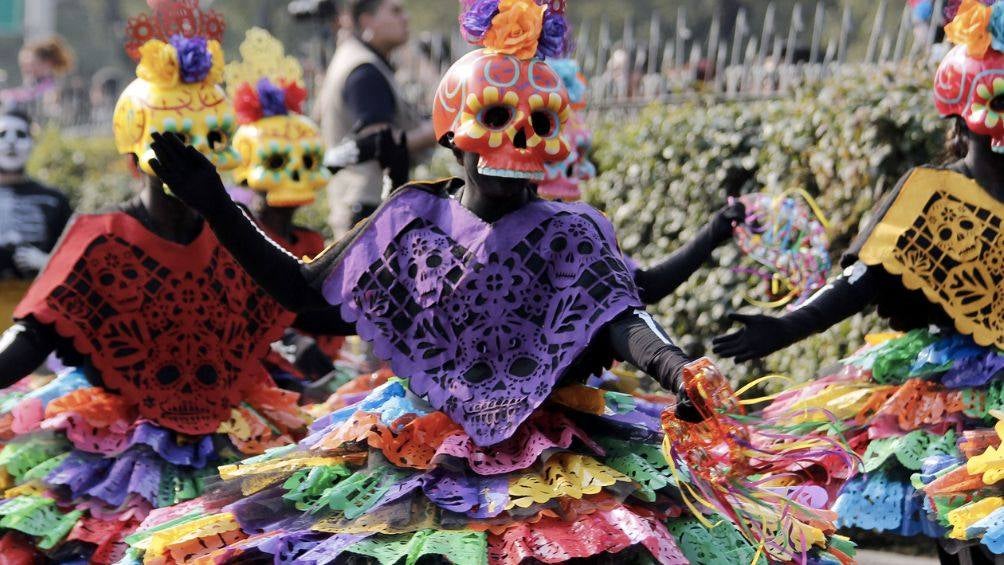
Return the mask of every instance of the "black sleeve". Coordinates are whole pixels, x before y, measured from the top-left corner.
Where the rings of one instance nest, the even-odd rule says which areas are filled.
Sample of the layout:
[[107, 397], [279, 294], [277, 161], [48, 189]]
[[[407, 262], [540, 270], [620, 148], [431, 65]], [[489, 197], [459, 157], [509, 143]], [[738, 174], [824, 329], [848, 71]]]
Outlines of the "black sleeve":
[[396, 100], [390, 84], [380, 71], [372, 64], [367, 63], [360, 66], [351, 72], [346, 80], [343, 92], [343, 99], [346, 110], [355, 117], [354, 122], [357, 130], [375, 124], [388, 124], [393, 122], [396, 116]]
[[298, 314], [312, 310], [330, 310], [321, 293], [308, 283], [307, 266], [262, 232], [245, 209], [232, 202], [214, 208], [211, 217], [206, 218], [220, 242], [244, 268], [250, 276], [284, 307]]
[[879, 272], [873, 267], [869, 267], [863, 263], [857, 262], [844, 270], [840, 276], [832, 280], [798, 308], [782, 317], [788, 331], [792, 332], [795, 338], [793, 343], [827, 329], [849, 317], [860, 312], [875, 301], [879, 290]]
[[355, 324], [349, 323], [343, 320], [338, 306], [329, 306], [323, 309], [301, 311], [293, 323], [293, 328], [314, 336], [348, 336], [356, 334]]
[[640, 297], [645, 304], [655, 304], [673, 292], [709, 259], [714, 249], [731, 237], [731, 229], [722, 230], [718, 224], [717, 214], [714, 219], [703, 227], [692, 239], [675, 251], [664, 261], [648, 269], [638, 269], [635, 274], [635, 282], [639, 289]]
[[675, 392], [679, 391], [683, 367], [691, 362], [690, 358], [672, 342], [658, 323], [646, 312], [639, 310], [629, 310], [617, 318], [606, 327], [611, 346], [619, 358], [641, 369], [654, 378], [663, 388]]
[[26, 320], [17, 323], [0, 336], [0, 389], [7, 388], [31, 373], [44, 363], [49, 354], [55, 349], [55, 345], [52, 334], [52, 330], [46, 326]]

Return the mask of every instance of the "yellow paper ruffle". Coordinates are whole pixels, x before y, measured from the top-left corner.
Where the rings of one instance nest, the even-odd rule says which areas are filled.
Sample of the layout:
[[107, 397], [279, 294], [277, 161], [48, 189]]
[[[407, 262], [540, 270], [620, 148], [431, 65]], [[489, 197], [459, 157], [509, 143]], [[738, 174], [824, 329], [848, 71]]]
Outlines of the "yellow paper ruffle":
[[580, 499], [587, 495], [597, 494], [605, 487], [613, 485], [618, 482], [630, 483], [632, 479], [588, 456], [566, 453], [560, 453], [550, 458], [544, 466], [542, 474], [526, 474], [510, 479], [509, 491], [510, 501], [506, 507], [507, 510], [517, 507], [527, 508], [534, 504], [542, 504], [550, 500], [563, 497]]

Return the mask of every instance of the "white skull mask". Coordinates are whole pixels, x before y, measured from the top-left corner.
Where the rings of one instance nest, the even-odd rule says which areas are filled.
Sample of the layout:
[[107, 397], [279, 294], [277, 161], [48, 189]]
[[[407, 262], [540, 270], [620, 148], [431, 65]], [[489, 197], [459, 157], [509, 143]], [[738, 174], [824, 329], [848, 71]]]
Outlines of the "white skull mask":
[[11, 173], [23, 172], [34, 146], [34, 142], [30, 130], [30, 126], [25, 120], [18, 116], [9, 114], [0, 116], [0, 172]]
[[931, 230], [935, 240], [939, 245], [952, 259], [963, 263], [974, 261], [979, 258], [981, 251], [978, 226], [980, 223], [977, 217], [961, 203], [947, 200], [940, 200], [930, 207], [928, 215], [931, 219]]

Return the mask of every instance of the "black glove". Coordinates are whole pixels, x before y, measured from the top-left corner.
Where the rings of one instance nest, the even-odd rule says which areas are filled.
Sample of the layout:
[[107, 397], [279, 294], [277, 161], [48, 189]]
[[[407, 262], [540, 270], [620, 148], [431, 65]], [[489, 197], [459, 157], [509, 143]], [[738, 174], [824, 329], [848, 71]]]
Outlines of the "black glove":
[[734, 357], [737, 362], [743, 362], [764, 357], [797, 341], [785, 319], [761, 315], [738, 314], [734, 312], [727, 314], [730, 320], [744, 324], [743, 328], [733, 333], [713, 338], [713, 350], [716, 355], [727, 357]]
[[735, 358], [738, 363], [764, 357], [809, 336], [824, 330], [862, 310], [872, 302], [877, 294], [879, 285], [875, 271], [862, 263], [857, 262], [817, 292], [801, 306], [779, 318], [760, 315], [729, 314], [730, 319], [741, 323], [747, 326], [734, 333], [713, 338], [713, 350], [718, 355]]
[[706, 419], [698, 410], [689, 396], [684, 387], [680, 386], [674, 393], [677, 399], [677, 404], [675, 410], [676, 417], [681, 420], [692, 423], [699, 423]]
[[722, 243], [731, 238], [735, 227], [745, 223], [746, 215], [746, 209], [744, 204], [738, 199], [734, 200], [716, 212], [710, 222], [712, 235], [716, 243]]
[[151, 147], [156, 155], [150, 162], [150, 166], [159, 178], [178, 199], [203, 215], [230, 204], [231, 200], [215, 167], [210, 160], [192, 146], [186, 146], [179, 136], [173, 133], [163, 133], [154, 132], [152, 136], [153, 140]]

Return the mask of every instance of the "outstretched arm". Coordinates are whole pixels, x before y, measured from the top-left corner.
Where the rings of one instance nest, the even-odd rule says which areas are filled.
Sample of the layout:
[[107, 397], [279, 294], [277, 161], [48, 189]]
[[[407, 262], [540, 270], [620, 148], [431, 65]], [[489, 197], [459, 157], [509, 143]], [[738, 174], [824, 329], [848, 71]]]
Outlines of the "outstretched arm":
[[310, 285], [304, 271], [305, 265], [281, 246], [270, 239], [261, 231], [246, 211], [235, 204], [228, 196], [219, 175], [210, 161], [193, 147], [184, 145], [176, 135], [154, 133], [152, 147], [157, 157], [151, 161], [151, 167], [176, 196], [202, 215], [209, 224], [219, 240], [255, 281], [287, 309], [297, 313], [327, 308], [327, 303], [318, 291]]
[[674, 252], [664, 261], [649, 269], [638, 269], [635, 274], [635, 282], [639, 289], [641, 299], [646, 304], [654, 304], [672, 293], [709, 259], [713, 251], [731, 238], [734, 225], [745, 220], [745, 206], [737, 199], [717, 212], [711, 220], [689, 241]]
[[862, 310], [874, 301], [878, 292], [877, 273], [860, 261], [845, 269], [842, 274], [817, 292], [799, 308], [778, 318], [762, 315], [749, 315], [733, 313], [728, 316], [733, 320], [741, 323], [745, 326], [734, 333], [717, 337], [713, 340], [713, 350], [718, 355], [735, 358], [738, 363], [761, 358], [826, 329]]
[[660, 325], [648, 313], [641, 310], [630, 310], [620, 316], [607, 326], [607, 335], [612, 348], [619, 358], [636, 366], [651, 376], [664, 388], [674, 393], [678, 397], [677, 413], [681, 418], [691, 421], [699, 421], [703, 419], [692, 404], [683, 389], [683, 368], [693, 360], [674, 344]]
[[26, 376], [39, 367], [55, 348], [52, 337], [45, 327], [36, 323], [18, 322], [0, 336], [0, 389], [7, 388]]

